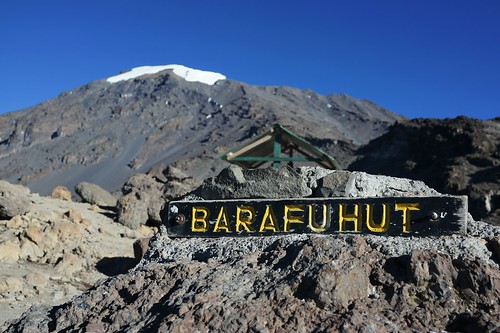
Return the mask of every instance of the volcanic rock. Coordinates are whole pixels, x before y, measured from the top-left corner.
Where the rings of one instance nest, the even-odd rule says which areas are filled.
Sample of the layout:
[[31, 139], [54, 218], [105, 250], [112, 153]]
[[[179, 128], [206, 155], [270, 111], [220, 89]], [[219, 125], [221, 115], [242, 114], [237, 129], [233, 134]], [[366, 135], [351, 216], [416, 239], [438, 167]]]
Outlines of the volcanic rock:
[[360, 158], [349, 166], [349, 170], [357, 170], [377, 174], [421, 180], [438, 191], [445, 193], [465, 195], [469, 196], [469, 210], [475, 219], [495, 224], [500, 226], [500, 118], [489, 120], [480, 120], [462, 117], [451, 119], [417, 119], [399, 122], [390, 127], [389, 131], [385, 134], [359, 149], [358, 154]]
[[280, 168], [272, 168], [243, 170], [240, 166], [232, 165], [221, 171], [219, 175], [205, 180], [200, 188], [195, 191], [195, 194], [205, 199], [249, 198], [293, 198], [310, 196], [313, 193], [299, 173], [290, 167]]
[[[6, 332], [84, 331], [94, 329], [109, 332], [133, 330], [181, 332], [210, 331], [242, 332], [253, 331], [327, 331], [366, 332], [438, 331], [495, 332], [500, 329], [500, 275], [498, 259], [491, 249], [500, 235], [500, 228], [470, 219], [467, 235], [451, 235], [436, 237], [395, 237], [348, 234], [326, 235], [293, 234], [284, 236], [224, 238], [209, 239], [205, 238], [170, 239], [163, 225], [151, 241], [149, 249], [139, 265], [130, 271], [101, 282], [85, 293], [58, 307], [34, 307], [17, 320], [9, 322]], [[266, 171], [270, 174], [294, 175], [288, 179], [309, 184], [309, 193], [349, 193], [353, 197], [373, 194], [384, 195], [419, 193], [423, 195], [440, 195], [420, 182], [357, 173], [331, 172], [315, 177], [310, 170], [284, 170]], [[203, 184], [217, 189], [221, 184], [249, 186], [262, 194], [263, 182], [270, 182], [271, 177], [248, 180], [251, 172], [230, 168]], [[208, 194], [214, 200], [215, 191]]]

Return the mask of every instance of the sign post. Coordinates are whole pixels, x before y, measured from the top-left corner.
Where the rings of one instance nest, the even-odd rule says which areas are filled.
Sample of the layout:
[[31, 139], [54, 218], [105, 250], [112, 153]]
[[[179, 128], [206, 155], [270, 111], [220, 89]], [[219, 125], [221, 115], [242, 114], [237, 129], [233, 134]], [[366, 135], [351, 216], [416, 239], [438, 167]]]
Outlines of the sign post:
[[436, 196], [434, 197], [395, 197], [373, 198], [308, 198], [286, 199], [253, 199], [190, 201], [175, 201], [169, 203], [168, 213], [163, 222], [167, 225], [167, 234], [172, 237], [233, 237], [281, 235], [295, 233], [323, 234], [351, 233], [396, 236], [420, 236], [439, 235], [456, 233], [465, 234], [467, 217], [467, 196]]

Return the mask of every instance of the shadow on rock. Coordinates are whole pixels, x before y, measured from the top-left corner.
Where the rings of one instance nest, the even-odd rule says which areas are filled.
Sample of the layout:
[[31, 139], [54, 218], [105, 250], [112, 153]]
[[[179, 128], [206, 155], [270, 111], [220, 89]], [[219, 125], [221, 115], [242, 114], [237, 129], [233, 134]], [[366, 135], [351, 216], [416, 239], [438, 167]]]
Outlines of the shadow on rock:
[[110, 276], [114, 276], [126, 273], [137, 264], [137, 260], [135, 258], [127, 257], [105, 257], [99, 261], [96, 265], [96, 269], [103, 274]]

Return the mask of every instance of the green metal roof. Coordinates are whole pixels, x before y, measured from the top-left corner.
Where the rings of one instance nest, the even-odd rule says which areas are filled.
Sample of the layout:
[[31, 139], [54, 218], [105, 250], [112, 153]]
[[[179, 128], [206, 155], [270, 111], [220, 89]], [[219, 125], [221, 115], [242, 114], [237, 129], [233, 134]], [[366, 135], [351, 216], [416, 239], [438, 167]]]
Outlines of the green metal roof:
[[[283, 162], [315, 162], [324, 168], [333, 169], [340, 169], [340, 167], [334, 158], [284, 127], [276, 123], [272, 129], [260, 135], [243, 145], [233, 149], [221, 155], [221, 158], [229, 162], [248, 169], [257, 168], [265, 163], [272, 162], [274, 166], [278, 166]], [[297, 152], [302, 156], [294, 156]]]

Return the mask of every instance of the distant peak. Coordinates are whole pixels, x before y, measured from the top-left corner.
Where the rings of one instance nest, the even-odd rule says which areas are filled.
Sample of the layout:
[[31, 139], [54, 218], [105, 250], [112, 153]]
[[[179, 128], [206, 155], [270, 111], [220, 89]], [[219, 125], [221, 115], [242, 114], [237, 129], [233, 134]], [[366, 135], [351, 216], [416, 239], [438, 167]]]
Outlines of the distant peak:
[[127, 72], [115, 76], [109, 77], [106, 81], [110, 83], [115, 83], [121, 81], [127, 80], [149, 74], [154, 74], [164, 70], [171, 69], [177, 75], [190, 82], [198, 82], [210, 85], [212, 85], [219, 80], [226, 80], [225, 76], [219, 73], [194, 69], [179, 65], [165, 65], [161, 66], [143, 66], [134, 68]]

